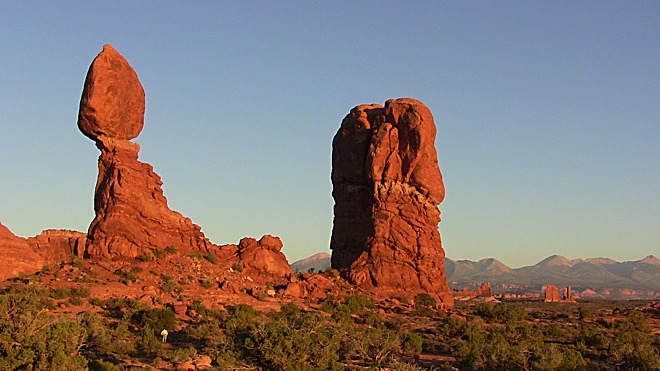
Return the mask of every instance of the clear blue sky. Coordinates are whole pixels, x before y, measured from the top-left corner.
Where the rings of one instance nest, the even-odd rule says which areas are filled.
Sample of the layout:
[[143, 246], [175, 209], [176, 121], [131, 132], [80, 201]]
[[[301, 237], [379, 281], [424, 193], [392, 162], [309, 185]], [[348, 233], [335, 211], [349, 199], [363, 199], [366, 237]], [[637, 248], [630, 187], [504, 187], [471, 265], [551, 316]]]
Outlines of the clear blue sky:
[[278, 235], [291, 262], [328, 249], [333, 218], [330, 175], [331, 141], [343, 117], [355, 105], [409, 96], [423, 101], [432, 110], [438, 127], [437, 150], [447, 190], [440, 227], [447, 256], [456, 259], [497, 258], [511, 266], [532, 265], [550, 254], [560, 254], [570, 258], [602, 256], [631, 261], [660, 252], [660, 1], [548, 1], [544, 2], [286, 1], [111, 1], [0, 1], [0, 221], [20, 236], [32, 236], [49, 227], [85, 231], [93, 218], [93, 198], [99, 151], [76, 127], [78, 104], [88, 66], [106, 42], [112, 44], [135, 68], [148, 96], [145, 128], [135, 141], [141, 145], [140, 160], [152, 164], [163, 180], [170, 207], [193, 219], [215, 244], [235, 243], [244, 236]]

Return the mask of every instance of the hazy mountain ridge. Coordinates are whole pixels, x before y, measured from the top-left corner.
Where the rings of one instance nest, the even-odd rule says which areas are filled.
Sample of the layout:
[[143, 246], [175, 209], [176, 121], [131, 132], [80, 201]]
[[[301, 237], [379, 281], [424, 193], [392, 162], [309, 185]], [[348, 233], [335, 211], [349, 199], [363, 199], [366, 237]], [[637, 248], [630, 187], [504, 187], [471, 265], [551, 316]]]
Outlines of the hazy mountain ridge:
[[594, 289], [615, 288], [660, 291], [660, 259], [650, 255], [640, 260], [634, 261], [618, 262], [608, 258], [594, 258], [570, 260], [560, 255], [553, 255], [534, 265], [510, 269], [504, 272], [501, 267], [480, 269], [483, 265], [483, 260], [476, 262], [464, 260], [456, 262], [446, 258], [446, 266], [456, 265], [454, 270], [447, 274], [449, 281], [457, 284], [466, 283], [476, 283], [480, 281], [489, 281], [493, 284], [532, 285], [542, 285], [551, 284], [563, 286], [586, 287]]
[[321, 252], [304, 259], [299, 260], [291, 264], [290, 265], [293, 271], [304, 272], [308, 272], [312, 267], [315, 272], [323, 271], [330, 266], [331, 255], [325, 252]]
[[[445, 259], [445, 268], [448, 281], [454, 286], [474, 284], [488, 281], [495, 285], [542, 286], [549, 284], [587, 288], [595, 290], [610, 289], [619, 289], [642, 290], [660, 292], [660, 259], [650, 255], [640, 260], [619, 262], [609, 258], [602, 257], [570, 260], [560, 255], [552, 255], [534, 265], [517, 268], [511, 268], [494, 258], [486, 258], [478, 261]], [[324, 270], [330, 266], [330, 254], [320, 253], [291, 264], [293, 271], [307, 272], [311, 267], [317, 271]]]

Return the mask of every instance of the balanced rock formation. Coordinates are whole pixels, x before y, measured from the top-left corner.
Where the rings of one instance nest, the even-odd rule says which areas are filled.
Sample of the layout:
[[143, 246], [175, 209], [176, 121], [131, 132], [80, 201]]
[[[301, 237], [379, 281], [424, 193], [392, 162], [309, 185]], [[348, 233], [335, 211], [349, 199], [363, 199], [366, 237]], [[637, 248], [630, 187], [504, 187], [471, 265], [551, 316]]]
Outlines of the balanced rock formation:
[[374, 104], [357, 106], [344, 118], [333, 140], [332, 163], [332, 176], [334, 205], [334, 223], [331, 240], [332, 267], [339, 270], [347, 280], [377, 294], [390, 295], [412, 295], [423, 292], [436, 296], [444, 306], [453, 306], [453, 301], [445, 275], [444, 262], [445, 255], [438, 229], [440, 218], [438, 206], [444, 198], [445, 192], [434, 143], [436, 130], [432, 114], [424, 104], [415, 99], [403, 98], [387, 101], [384, 106]]
[[95, 192], [94, 207], [96, 215], [89, 228], [87, 236], [86, 256], [119, 256], [136, 257], [155, 249], [173, 246], [183, 253], [198, 250], [208, 251], [211, 244], [201, 231], [190, 219], [169, 208], [161, 188], [162, 182], [151, 166], [138, 160], [139, 145], [130, 141], [138, 136], [144, 125], [145, 94], [137, 75], [125, 58], [109, 45], [105, 45], [90, 67], [85, 82], [79, 109], [78, 127], [82, 133], [95, 142], [101, 153], [98, 163], [99, 173]]

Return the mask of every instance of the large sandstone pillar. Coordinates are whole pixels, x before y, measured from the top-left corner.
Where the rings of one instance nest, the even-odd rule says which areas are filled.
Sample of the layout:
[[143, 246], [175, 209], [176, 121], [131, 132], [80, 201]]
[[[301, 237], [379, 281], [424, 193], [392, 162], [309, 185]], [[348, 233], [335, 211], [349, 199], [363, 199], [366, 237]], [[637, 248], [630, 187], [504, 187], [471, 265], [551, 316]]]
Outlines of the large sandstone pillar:
[[410, 296], [424, 292], [439, 298], [445, 307], [453, 305], [445, 274], [444, 263], [445, 256], [438, 228], [440, 217], [438, 206], [444, 198], [445, 191], [434, 145], [436, 129], [431, 112], [424, 104], [414, 99], [402, 98], [388, 101], [384, 105], [361, 105], [353, 108], [343, 120], [340, 128], [333, 140], [332, 175], [334, 205], [334, 223], [331, 240], [332, 267], [340, 270], [346, 279], [377, 294]]

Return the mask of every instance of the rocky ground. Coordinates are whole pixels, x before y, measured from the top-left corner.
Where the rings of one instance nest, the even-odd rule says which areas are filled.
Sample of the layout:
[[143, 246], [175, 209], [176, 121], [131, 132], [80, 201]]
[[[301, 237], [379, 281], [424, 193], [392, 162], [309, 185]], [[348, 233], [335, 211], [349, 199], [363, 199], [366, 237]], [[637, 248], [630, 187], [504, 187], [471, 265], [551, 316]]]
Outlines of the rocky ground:
[[[334, 271], [313, 274], [305, 273], [272, 280], [259, 276], [253, 277], [239, 266], [226, 266], [209, 255], [162, 251], [153, 256], [136, 259], [81, 259], [73, 256], [69, 262], [45, 267], [38, 273], [4, 281], [0, 307], [12, 302], [12, 296], [39, 293], [49, 304], [42, 310], [28, 313], [35, 322], [42, 316], [52, 319], [45, 324], [51, 326], [65, 320], [83, 327], [80, 331], [87, 336], [75, 350], [91, 369], [291, 369], [291, 364], [302, 364], [301, 369], [364, 369], [368, 368], [413, 370], [430, 369], [490, 369], [504, 366], [505, 360], [512, 369], [578, 369], [582, 367], [613, 369], [637, 365], [657, 366], [660, 341], [660, 305], [656, 303], [603, 301], [599, 302], [549, 303], [538, 301], [514, 301], [503, 303], [488, 297], [478, 297], [468, 301], [457, 301], [454, 309], [437, 310], [435, 299], [425, 296], [378, 299], [371, 297], [345, 281]], [[173, 322], [167, 344], [158, 343], [161, 322], [148, 322], [145, 317], [170, 314]], [[328, 341], [328, 348], [318, 354], [318, 363], [301, 356], [310, 341]], [[107, 334], [105, 342], [90, 318], [95, 318]], [[3, 350], [0, 354], [0, 367], [13, 356]], [[261, 345], [241, 342], [244, 337], [259, 341]], [[69, 333], [63, 337], [70, 343], [78, 339]], [[315, 339], [322, 327], [326, 340]], [[515, 353], [528, 356], [511, 360]]]

